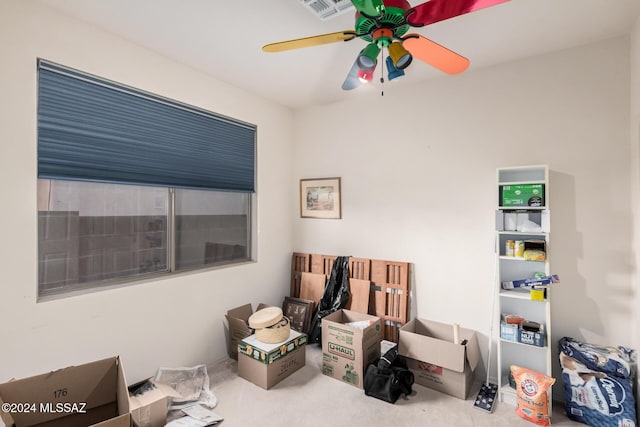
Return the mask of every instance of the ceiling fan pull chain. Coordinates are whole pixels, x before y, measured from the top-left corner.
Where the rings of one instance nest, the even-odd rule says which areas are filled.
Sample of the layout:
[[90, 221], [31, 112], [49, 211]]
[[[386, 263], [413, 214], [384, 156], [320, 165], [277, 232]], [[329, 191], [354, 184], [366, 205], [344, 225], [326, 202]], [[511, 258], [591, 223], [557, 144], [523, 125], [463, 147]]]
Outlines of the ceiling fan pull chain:
[[381, 86], [381, 96], [384, 96], [384, 91], [383, 87], [384, 81], [384, 70], [385, 66], [384, 59], [384, 46], [382, 50], [381, 48], [381, 66], [380, 70], [381, 74], [380, 80]]

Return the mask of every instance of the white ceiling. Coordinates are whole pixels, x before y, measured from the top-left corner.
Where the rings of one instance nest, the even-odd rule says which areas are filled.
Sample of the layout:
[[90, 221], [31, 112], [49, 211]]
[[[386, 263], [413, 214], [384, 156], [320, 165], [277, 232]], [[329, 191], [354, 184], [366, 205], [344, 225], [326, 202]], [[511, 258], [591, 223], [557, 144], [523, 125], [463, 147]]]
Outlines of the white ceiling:
[[[323, 22], [297, 0], [41, 0], [39, 1], [152, 50], [203, 71], [219, 79], [287, 106], [294, 108], [352, 98], [378, 87], [363, 87], [347, 92], [340, 88], [364, 42], [355, 40], [278, 53], [263, 53], [261, 48], [263, 44], [344, 30], [353, 30], [354, 21], [353, 12], [348, 12]], [[505, 3], [418, 29], [412, 28], [409, 32], [417, 32], [471, 59], [469, 70], [586, 44], [628, 33], [640, 12], [640, 0], [512, 0]], [[426, 79], [455, 77], [445, 75], [423, 63], [416, 61], [406, 70], [406, 76], [393, 84], [409, 85]], [[420, 4], [421, 0], [409, 0], [412, 5]], [[379, 85], [377, 72], [374, 85]]]

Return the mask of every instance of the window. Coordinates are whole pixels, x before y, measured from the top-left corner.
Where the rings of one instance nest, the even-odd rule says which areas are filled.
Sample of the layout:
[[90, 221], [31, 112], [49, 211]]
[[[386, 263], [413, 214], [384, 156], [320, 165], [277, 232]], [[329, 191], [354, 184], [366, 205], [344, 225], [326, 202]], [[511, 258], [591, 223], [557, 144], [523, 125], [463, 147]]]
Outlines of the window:
[[207, 192], [192, 190], [175, 190], [175, 230], [176, 242], [175, 267], [178, 271], [211, 264], [225, 264], [239, 260], [247, 260], [249, 256], [250, 226], [249, 219], [250, 199], [244, 193], [218, 192]]
[[38, 237], [39, 298], [191, 270], [251, 260], [252, 236], [252, 204], [255, 176], [255, 127], [44, 61], [39, 61], [38, 120]]

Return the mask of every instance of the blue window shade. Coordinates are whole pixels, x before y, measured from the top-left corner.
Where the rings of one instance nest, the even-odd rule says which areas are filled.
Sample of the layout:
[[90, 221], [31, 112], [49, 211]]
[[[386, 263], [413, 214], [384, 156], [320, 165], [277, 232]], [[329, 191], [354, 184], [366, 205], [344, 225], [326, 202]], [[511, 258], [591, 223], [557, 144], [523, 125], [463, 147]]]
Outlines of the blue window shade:
[[255, 156], [256, 126], [223, 117], [41, 60], [39, 64], [38, 133], [38, 178], [125, 183], [147, 185], [246, 192], [255, 192]]

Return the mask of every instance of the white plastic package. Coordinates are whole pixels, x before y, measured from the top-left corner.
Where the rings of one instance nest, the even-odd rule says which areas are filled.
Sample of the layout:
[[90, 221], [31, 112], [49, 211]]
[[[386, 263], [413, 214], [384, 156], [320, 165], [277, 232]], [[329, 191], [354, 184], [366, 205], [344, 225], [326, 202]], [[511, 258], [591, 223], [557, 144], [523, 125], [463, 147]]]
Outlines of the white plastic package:
[[209, 377], [205, 365], [198, 365], [190, 368], [186, 367], [174, 368], [159, 368], [154, 380], [155, 382], [167, 384], [174, 388], [182, 397], [180, 398], [172, 397], [169, 410], [178, 410], [192, 405], [199, 404], [212, 409], [217, 405], [217, 399], [210, 389]]

